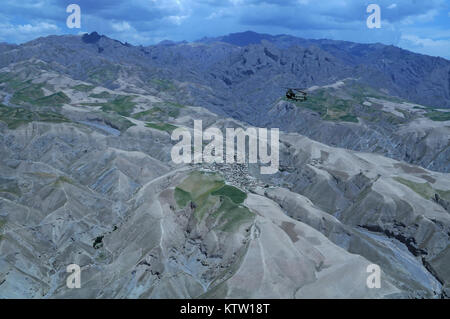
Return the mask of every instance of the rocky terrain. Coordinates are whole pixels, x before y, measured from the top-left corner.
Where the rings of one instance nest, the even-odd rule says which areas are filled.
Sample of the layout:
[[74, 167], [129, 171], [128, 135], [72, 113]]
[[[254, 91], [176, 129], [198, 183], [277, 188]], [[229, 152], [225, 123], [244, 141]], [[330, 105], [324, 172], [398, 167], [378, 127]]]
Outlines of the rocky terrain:
[[[380, 44], [363, 44], [326, 40], [308, 40], [285, 35], [275, 36], [246, 32], [215, 38], [206, 38], [192, 43], [164, 41], [157, 45], [142, 47], [120, 42], [94, 32], [81, 36], [50, 36], [19, 45], [2, 45], [0, 52], [0, 67], [7, 73], [12, 66], [30, 63], [32, 59], [44, 62], [46, 70], [113, 90], [119, 89], [138, 94], [157, 96], [167, 101], [204, 107], [217, 114], [233, 118], [255, 126], [270, 126], [301, 134], [330, 145], [361, 151], [373, 152], [438, 171], [449, 172], [449, 152], [450, 62], [444, 59], [417, 54], [394, 47]], [[310, 88], [310, 103], [293, 104], [282, 101], [287, 87]], [[14, 83], [8, 83], [6, 92], [14, 92]]]
[[[81, 37], [47, 37], [19, 46], [0, 46], [0, 230], [0, 298], [418, 298], [450, 298], [450, 232], [449, 125], [445, 91], [432, 107], [421, 105], [420, 93], [394, 96], [398, 87], [389, 85], [393, 91], [380, 90], [364, 79], [356, 79], [349, 54], [364, 53], [358, 63], [392, 48], [373, 46], [353, 47], [345, 43], [315, 42], [316, 48], [303, 47], [301, 40], [264, 37], [255, 43], [254, 34], [202, 40], [196, 43], [165, 43], [151, 47], [136, 47], [93, 34]], [[192, 130], [194, 120], [202, 119], [204, 127], [230, 128], [257, 125], [280, 128], [280, 171], [273, 175], [261, 175], [257, 164], [174, 164], [171, 160], [171, 132], [179, 126]], [[319, 77], [299, 83], [308, 87], [309, 99], [304, 104], [285, 101], [281, 87], [313, 74]], [[67, 265], [76, 263], [81, 267], [81, 289], [66, 288]], [[294, 64], [294, 70], [283, 79], [267, 63], [275, 52], [284, 75], [281, 57]], [[369, 264], [381, 266], [381, 288], [369, 289], [366, 284]], [[237, 67], [243, 58], [251, 65], [264, 57], [258, 74], [243, 74]], [[230, 84], [216, 78], [222, 72], [229, 72]], [[256, 112], [255, 102], [265, 111]], [[306, 70], [317, 62], [317, 69]]]
[[312, 87], [308, 90], [310, 94], [309, 101], [293, 103], [284, 99], [278, 100], [268, 112], [270, 120], [262, 124], [281, 128], [286, 131], [299, 133], [326, 144], [354, 150], [376, 153], [418, 165], [435, 171], [450, 172], [450, 113], [447, 109], [435, 110], [430, 110], [424, 106], [403, 101], [372, 90], [350, 79], [346, 79], [325, 87]]

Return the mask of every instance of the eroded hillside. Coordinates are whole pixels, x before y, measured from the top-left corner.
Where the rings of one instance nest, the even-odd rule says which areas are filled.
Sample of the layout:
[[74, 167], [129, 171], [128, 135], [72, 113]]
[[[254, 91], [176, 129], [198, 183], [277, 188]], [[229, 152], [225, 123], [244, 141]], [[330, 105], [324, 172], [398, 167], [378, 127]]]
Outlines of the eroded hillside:
[[[365, 89], [357, 95], [357, 86], [350, 80], [324, 87], [311, 87], [309, 104], [295, 105], [280, 98], [272, 107], [274, 123], [280, 127], [280, 171], [273, 175], [262, 175], [255, 164], [173, 164], [170, 154], [173, 144], [170, 135], [175, 128], [182, 127], [192, 130], [194, 120], [202, 120], [204, 128], [212, 126], [219, 128], [248, 127], [246, 123], [186, 102], [193, 84], [153, 76], [146, 84], [130, 70], [102, 68], [94, 69], [87, 80], [78, 80], [60, 64], [33, 59], [11, 64], [0, 70], [0, 93], [4, 102], [0, 108], [0, 297], [56, 298], [61, 297], [101, 298], [348, 298], [449, 297], [450, 178], [448, 172], [448, 122], [434, 121], [432, 116], [446, 116], [445, 110], [429, 109]], [[75, 263], [82, 268], [82, 289], [68, 289], [66, 266]], [[366, 284], [369, 264], [381, 265], [381, 289], [369, 289]], [[288, 118], [304, 118], [312, 138], [342, 147], [326, 145], [299, 134], [293, 123], [284, 121]], [[345, 148], [375, 151], [378, 146], [395, 157], [418, 163], [430, 169], [376, 154], [349, 150]], [[393, 132], [384, 140], [373, 136]], [[339, 135], [336, 127], [353, 132]], [[210, 88], [194, 85], [196, 89], [212, 92]]]

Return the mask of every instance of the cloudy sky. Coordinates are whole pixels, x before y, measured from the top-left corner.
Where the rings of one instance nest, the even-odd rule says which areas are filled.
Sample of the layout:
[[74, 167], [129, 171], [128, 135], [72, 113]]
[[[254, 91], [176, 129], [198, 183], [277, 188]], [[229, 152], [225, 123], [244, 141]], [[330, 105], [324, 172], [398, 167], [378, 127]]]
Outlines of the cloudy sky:
[[[205, 36], [209, 37], [250, 30], [263, 33], [276, 34], [288, 34], [308, 38], [324, 38], [362, 42], [378, 42], [395, 45], [412, 51], [450, 59], [450, 0], [262, 0], [130, 0], [124, 1], [104, 0], [2, 0], [0, 12], [0, 42], [22, 43], [38, 37], [53, 34], [73, 34], [96, 31], [107, 36], [126, 42], [145, 45], [154, 44], [165, 39], [177, 41], [185, 40], [190, 41], [199, 39]], [[365, 10], [370, 3], [378, 4], [381, 8], [381, 29], [369, 29], [366, 24], [366, 20], [369, 15]], [[69, 29], [66, 25], [66, 20], [69, 15], [66, 11], [67, 6], [73, 3], [81, 6], [81, 29]]]

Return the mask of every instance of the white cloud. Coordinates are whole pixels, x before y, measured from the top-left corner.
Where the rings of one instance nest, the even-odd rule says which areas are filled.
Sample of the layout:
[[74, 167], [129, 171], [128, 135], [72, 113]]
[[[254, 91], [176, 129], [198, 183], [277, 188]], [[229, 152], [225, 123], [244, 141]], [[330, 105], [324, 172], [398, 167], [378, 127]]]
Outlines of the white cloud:
[[128, 31], [132, 29], [132, 28], [128, 22], [126, 21], [123, 21], [115, 23], [113, 22], [111, 25], [112, 29], [115, 31], [119, 32]]
[[[401, 37], [400, 46], [410, 50], [424, 54], [435, 56], [440, 56], [445, 58], [450, 59], [450, 39], [446, 39], [434, 40], [430, 38], [423, 38], [416, 35], [410, 34], [403, 34]], [[449, 52], [446, 54], [441, 54], [444, 52]]]
[[[194, 40], [206, 36], [215, 36], [247, 30], [273, 34], [287, 33], [307, 38], [328, 38], [361, 42], [378, 42], [397, 45], [405, 44], [405, 48], [434, 55], [439, 48], [445, 49], [450, 30], [445, 20], [450, 14], [447, 0], [414, 1], [413, 5], [410, 0], [385, 0], [364, 2], [360, 0], [330, 1], [302, 0], [133, 0], [128, 3], [108, 0], [76, 0], [82, 7], [83, 29], [69, 30], [64, 25], [66, 15], [64, 2], [50, 0], [2, 0], [2, 9], [0, 13], [0, 41], [5, 41], [19, 43], [50, 34], [75, 34], [80, 31], [95, 31], [123, 41], [135, 44], [150, 44], [160, 39], [183, 40]], [[365, 24], [367, 3], [378, 3], [384, 8], [382, 26], [381, 30], [368, 30]], [[446, 56], [448, 50], [439, 53]], [[406, 35], [400, 40], [400, 34]]]
[[228, 8], [224, 9], [222, 8], [218, 10], [213, 12], [208, 16], [205, 18], [208, 20], [214, 19], [223, 18], [229, 17], [232, 11], [232, 9]]
[[12, 38], [14, 39], [16, 43], [19, 43], [31, 40], [37, 37], [49, 35], [58, 33], [61, 29], [59, 27], [53, 24], [45, 22], [40, 22], [31, 24], [15, 25], [8, 22], [0, 23], [0, 41], [5, 41]]
[[188, 15], [179, 16], [175, 15], [173, 16], [168, 16], [167, 19], [172, 23], [176, 25], [181, 25], [182, 21], [189, 17]]
[[405, 25], [411, 25], [420, 22], [428, 22], [433, 21], [435, 17], [439, 15], [439, 11], [435, 9], [432, 9], [423, 14], [413, 16], [409, 16], [402, 20], [401, 23]]
[[56, 25], [44, 22], [39, 22], [39, 23], [32, 25], [33, 24], [18, 25], [14, 26], [18, 32], [23, 33], [37, 33], [41, 32], [56, 31], [60, 29], [56, 26]]

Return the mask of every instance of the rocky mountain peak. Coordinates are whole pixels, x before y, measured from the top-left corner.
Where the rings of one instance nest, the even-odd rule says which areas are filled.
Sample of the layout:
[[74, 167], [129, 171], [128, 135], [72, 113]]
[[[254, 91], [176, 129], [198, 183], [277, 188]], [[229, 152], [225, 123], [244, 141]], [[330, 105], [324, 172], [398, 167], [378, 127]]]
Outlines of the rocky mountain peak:
[[100, 35], [95, 31], [89, 34], [87, 33], [82, 36], [82, 41], [86, 43], [97, 43], [103, 36]]

